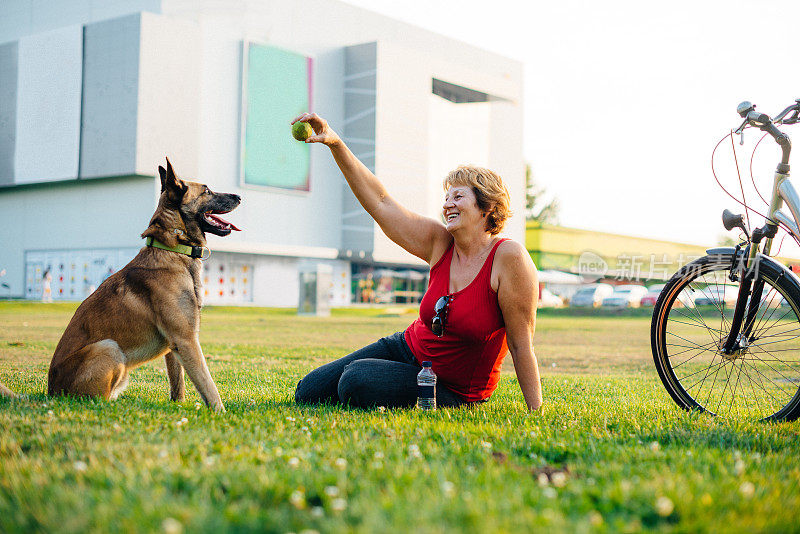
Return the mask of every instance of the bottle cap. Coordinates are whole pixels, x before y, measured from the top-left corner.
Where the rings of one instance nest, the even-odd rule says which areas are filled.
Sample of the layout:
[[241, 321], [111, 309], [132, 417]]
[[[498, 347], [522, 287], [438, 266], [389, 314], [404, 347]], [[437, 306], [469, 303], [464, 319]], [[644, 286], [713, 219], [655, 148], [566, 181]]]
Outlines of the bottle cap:
[[432, 362], [430, 361], [424, 361], [423, 360], [422, 365], [424, 368], [428, 368], [432, 367]]

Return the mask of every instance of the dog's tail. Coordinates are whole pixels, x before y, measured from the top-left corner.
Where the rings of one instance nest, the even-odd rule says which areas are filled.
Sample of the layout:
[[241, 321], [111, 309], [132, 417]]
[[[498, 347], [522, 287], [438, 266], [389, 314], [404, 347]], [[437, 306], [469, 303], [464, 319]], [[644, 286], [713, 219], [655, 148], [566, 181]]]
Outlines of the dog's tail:
[[0, 384], [0, 396], [5, 397], [11, 398], [15, 398], [18, 396], [10, 390], [1, 383]]

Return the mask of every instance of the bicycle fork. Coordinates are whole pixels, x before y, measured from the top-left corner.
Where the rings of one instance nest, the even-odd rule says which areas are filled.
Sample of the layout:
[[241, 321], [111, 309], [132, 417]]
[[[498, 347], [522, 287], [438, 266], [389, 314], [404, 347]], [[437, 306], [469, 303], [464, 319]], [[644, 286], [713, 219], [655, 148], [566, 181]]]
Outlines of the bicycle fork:
[[740, 254], [741, 245], [736, 246], [730, 274], [730, 280], [740, 279], [740, 285], [736, 303], [730, 327], [730, 331], [721, 348], [721, 355], [728, 360], [733, 360], [746, 351], [750, 344], [754, 341], [753, 330], [763, 294], [764, 282], [763, 278], [759, 276], [759, 258], [758, 253], [762, 239], [767, 238], [764, 248], [764, 253], [768, 254], [771, 247], [772, 239], [777, 231], [777, 226], [768, 222], [765, 226], [754, 231], [751, 241], [747, 246], [744, 253]]

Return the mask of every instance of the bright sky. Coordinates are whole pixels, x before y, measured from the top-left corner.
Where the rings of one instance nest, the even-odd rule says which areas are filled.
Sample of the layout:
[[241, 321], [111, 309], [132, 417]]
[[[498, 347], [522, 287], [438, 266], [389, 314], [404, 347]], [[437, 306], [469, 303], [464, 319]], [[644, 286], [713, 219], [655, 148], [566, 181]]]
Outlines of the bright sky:
[[[741, 122], [736, 112], [737, 103], [748, 99], [772, 117], [800, 96], [800, 0], [675, 0], [657, 2], [637, 0], [554, 0], [548, 1], [346, 0], [351, 3], [521, 61], [525, 66], [523, 150], [538, 182], [561, 203], [560, 223], [569, 226], [714, 246], [725, 232], [720, 222], [722, 209], [742, 210], [718, 188], [711, 171], [711, 153], [718, 141]], [[756, 182], [767, 201], [779, 152], [775, 143], [766, 138], [757, 151], [753, 166]], [[730, 191], [739, 191], [729, 140], [717, 150], [717, 174]], [[735, 145], [744, 182], [749, 183], [750, 153], [761, 132], [748, 130], [744, 146]], [[760, 201], [751, 188], [744, 193], [758, 210]], [[800, 126], [786, 130], [791, 135], [800, 133]], [[788, 238], [781, 255], [789, 250]], [[754, 216], [753, 225], [764, 223]]]

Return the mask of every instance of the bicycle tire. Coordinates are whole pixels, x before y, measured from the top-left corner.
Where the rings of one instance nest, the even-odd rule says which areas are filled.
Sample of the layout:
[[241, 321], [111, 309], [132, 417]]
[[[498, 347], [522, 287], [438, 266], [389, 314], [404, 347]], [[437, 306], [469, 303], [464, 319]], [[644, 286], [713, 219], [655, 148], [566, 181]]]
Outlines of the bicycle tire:
[[733, 355], [724, 355], [721, 349], [730, 331], [730, 321], [738, 292], [738, 282], [732, 282], [729, 277], [732, 260], [731, 254], [715, 254], [700, 258], [686, 265], [674, 275], [664, 287], [654, 308], [651, 326], [651, 343], [655, 365], [662, 383], [672, 398], [682, 409], [702, 411], [721, 416], [772, 421], [793, 420], [800, 416], [800, 282], [786, 268], [767, 257], [759, 256], [755, 278], [765, 281], [758, 311], [751, 321], [752, 335], [739, 338], [744, 348]]

